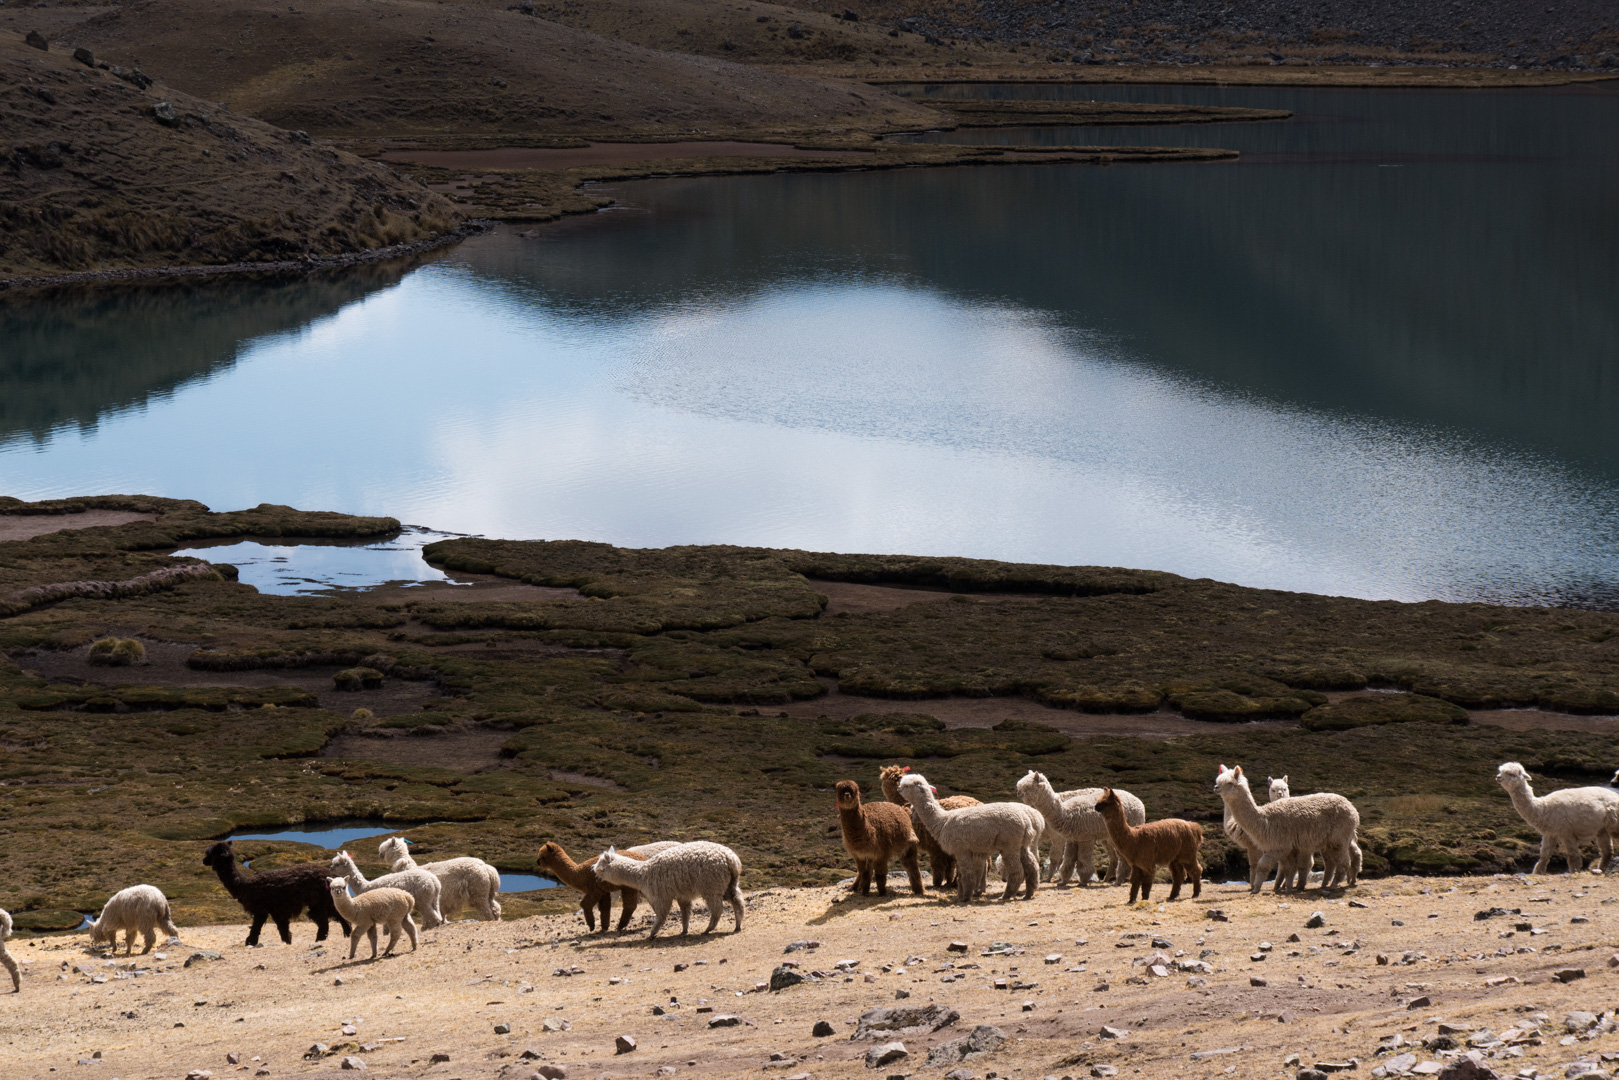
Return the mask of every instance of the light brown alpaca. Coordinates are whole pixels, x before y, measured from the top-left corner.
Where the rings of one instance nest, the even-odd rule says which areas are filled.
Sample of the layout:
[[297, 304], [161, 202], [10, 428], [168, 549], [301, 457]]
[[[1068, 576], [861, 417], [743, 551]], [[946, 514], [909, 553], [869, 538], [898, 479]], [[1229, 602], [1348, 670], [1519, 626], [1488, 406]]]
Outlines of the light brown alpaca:
[[[621, 910], [618, 930], [625, 930], [639, 902], [639, 893], [632, 887], [610, 885], [599, 880], [594, 869], [598, 856], [576, 864], [561, 846], [554, 842], [548, 842], [539, 849], [537, 864], [563, 883], [581, 892], [579, 903], [591, 932], [596, 930], [596, 912], [599, 907], [602, 932], [607, 932], [610, 924], [611, 898], [614, 891], [620, 892]], [[647, 856], [626, 850], [619, 853], [628, 858], [643, 862]]]
[[1191, 879], [1194, 899], [1200, 895], [1202, 867], [1197, 857], [1204, 835], [1200, 825], [1181, 819], [1165, 819], [1132, 828], [1125, 820], [1122, 802], [1110, 787], [1095, 806], [1105, 820], [1110, 837], [1121, 856], [1131, 867], [1131, 889], [1129, 903], [1136, 902], [1138, 889], [1142, 900], [1148, 900], [1158, 865], [1168, 864], [1172, 878], [1171, 901], [1177, 899], [1183, 882], [1187, 877]]
[[[933, 889], [956, 885], [956, 860], [942, 849], [912, 812], [911, 823], [921, 850], [928, 854]], [[888, 802], [900, 805], [910, 812], [909, 805], [899, 793], [898, 782], [909, 770], [908, 766], [891, 765], [883, 767], [880, 774], [881, 785]], [[979, 800], [966, 795], [956, 795], [939, 800], [942, 809], [952, 810], [981, 804]]]
[[856, 860], [858, 871], [853, 891], [866, 895], [874, 881], [880, 896], [887, 895], [888, 865], [896, 856], [905, 868], [914, 894], [924, 893], [917, 853], [917, 840], [909, 811], [885, 802], [862, 806], [858, 784], [850, 779], [836, 783], [836, 802], [846, 851]]

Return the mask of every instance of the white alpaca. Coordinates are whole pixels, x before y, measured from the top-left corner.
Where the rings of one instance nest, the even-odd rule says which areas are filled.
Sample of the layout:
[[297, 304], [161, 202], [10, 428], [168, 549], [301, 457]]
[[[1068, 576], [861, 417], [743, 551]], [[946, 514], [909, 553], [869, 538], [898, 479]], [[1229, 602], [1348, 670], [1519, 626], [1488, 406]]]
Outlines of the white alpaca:
[[[1088, 885], [1095, 870], [1095, 844], [1101, 842], [1111, 858], [1111, 875], [1116, 883], [1127, 880], [1128, 870], [1108, 835], [1106, 824], [1095, 808], [1105, 789], [1080, 789], [1061, 793], [1055, 792], [1045, 775], [1032, 770], [1016, 785], [1020, 800], [1039, 810], [1044, 816], [1049, 834], [1056, 834], [1053, 852], [1062, 849], [1061, 868], [1054, 868], [1054, 875], [1065, 885], [1077, 867], [1080, 885]], [[1121, 789], [1114, 789], [1124, 806], [1126, 823], [1138, 827], [1145, 823], [1145, 811], [1140, 799]]]
[[[1278, 890], [1305, 889], [1313, 866], [1314, 852], [1308, 853], [1309, 859], [1305, 861], [1305, 853], [1293, 852], [1279, 862], [1277, 885]], [[1224, 811], [1223, 830], [1230, 840], [1245, 851], [1250, 869], [1255, 866], [1262, 853], [1260, 849], [1237, 823], [1229, 806]], [[1268, 778], [1267, 804], [1290, 797], [1289, 778], [1285, 775], [1280, 778]], [[1296, 876], [1296, 886], [1293, 882]]]
[[419, 865], [410, 854], [407, 842], [402, 837], [392, 837], [379, 844], [379, 856], [395, 872], [421, 868], [439, 878], [441, 885], [439, 912], [447, 919], [453, 919], [469, 906], [475, 918], [484, 921], [500, 921], [502, 908], [496, 899], [500, 886], [500, 876], [497, 869], [485, 861], [472, 857], [460, 857]]
[[388, 929], [389, 939], [383, 955], [391, 955], [402, 928], [408, 937], [413, 951], [418, 947], [417, 929], [410, 915], [417, 899], [405, 890], [389, 887], [375, 888], [351, 897], [348, 888], [348, 881], [343, 878], [330, 878], [327, 884], [337, 911], [352, 924], [349, 959], [353, 961], [362, 932], [368, 937], [372, 948], [372, 960], [378, 956], [378, 927]]
[[1355, 884], [1361, 867], [1361, 852], [1356, 839], [1360, 817], [1351, 802], [1338, 794], [1322, 793], [1287, 798], [1261, 807], [1254, 802], [1247, 780], [1240, 767], [1232, 769], [1220, 765], [1214, 791], [1221, 796], [1239, 826], [1260, 849], [1260, 858], [1251, 866], [1250, 891], [1257, 894], [1270, 871], [1293, 852], [1323, 852], [1326, 868], [1322, 889]]
[[899, 781], [899, 792], [907, 799], [920, 823], [931, 833], [941, 848], [958, 861], [958, 899], [964, 903], [974, 898], [983, 887], [984, 872], [990, 859], [999, 854], [1004, 862], [1007, 884], [1002, 899], [1011, 899], [1022, 885], [1026, 889], [1025, 898], [1032, 898], [1040, 873], [1034, 852], [1044, 830], [1044, 817], [1021, 803], [991, 803], [945, 811], [940, 805], [934, 790], [921, 774], [911, 773]]
[[5, 944], [5, 940], [12, 934], [12, 921], [10, 913], [0, 908], [0, 963], [8, 972], [13, 983], [14, 993], [20, 993], [20, 971], [18, 963], [10, 954]]
[[1530, 787], [1530, 776], [1520, 763], [1509, 762], [1500, 765], [1496, 779], [1507, 791], [1520, 816], [1542, 836], [1540, 856], [1532, 873], [1543, 874], [1559, 847], [1566, 856], [1568, 871], [1572, 873], [1582, 870], [1581, 845], [1595, 841], [1599, 852], [1599, 869], [1606, 872], [1613, 858], [1615, 837], [1619, 832], [1619, 791], [1603, 787], [1581, 787], [1557, 791], [1537, 798]]
[[711, 842], [699, 841], [680, 844], [657, 853], [643, 861], [627, 858], [611, 847], [597, 858], [593, 868], [598, 879], [609, 884], [633, 888], [649, 901], [656, 915], [648, 940], [656, 937], [669, 916], [672, 906], [678, 903], [681, 914], [681, 936], [688, 935], [693, 901], [702, 898], [710, 914], [710, 922], [703, 934], [714, 932], [726, 901], [732, 905], [735, 933], [743, 929], [744, 905], [739, 886], [741, 861], [731, 848]]
[[161, 891], [154, 886], [143, 884], [122, 889], [108, 900], [90, 930], [91, 945], [110, 944], [115, 952], [119, 930], [126, 934], [126, 955], [131, 954], [136, 933], [144, 937], [143, 955], [152, 951], [156, 941], [156, 930], [163, 929], [169, 941], [178, 940], [179, 932], [172, 922], [169, 902]]
[[414, 868], [387, 874], [368, 881], [357, 867], [351, 855], [345, 849], [331, 860], [331, 868], [346, 879], [357, 895], [379, 888], [394, 888], [409, 893], [415, 900], [415, 910], [423, 916], [423, 928], [432, 928], [445, 922], [440, 909], [442, 887], [438, 877], [423, 868]]

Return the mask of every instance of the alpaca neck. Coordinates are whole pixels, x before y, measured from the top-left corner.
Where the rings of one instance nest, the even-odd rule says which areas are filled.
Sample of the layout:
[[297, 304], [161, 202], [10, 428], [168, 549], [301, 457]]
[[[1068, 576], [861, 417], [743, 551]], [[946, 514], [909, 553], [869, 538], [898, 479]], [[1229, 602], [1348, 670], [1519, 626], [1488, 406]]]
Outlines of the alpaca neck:
[[233, 859], [225, 862], [214, 863], [214, 870], [229, 894], [234, 898], [238, 896], [245, 882], [244, 876]]
[[1105, 807], [1098, 805], [1097, 810], [1102, 816], [1110, 837], [1114, 844], [1122, 850], [1126, 850], [1133, 846], [1133, 831], [1124, 819], [1122, 806], [1110, 805]]
[[1235, 783], [1222, 789], [1221, 794], [1227, 808], [1240, 826], [1258, 842], [1262, 843], [1269, 831], [1258, 806], [1254, 801], [1251, 792], [1245, 783]]
[[919, 799], [911, 805], [913, 812], [927, 830], [937, 838], [946, 817], [946, 813], [933, 793], [927, 790], [923, 790]]
[[853, 807], [839, 806], [839, 816], [844, 838], [851, 843], [860, 844], [870, 838], [866, 820], [858, 804]]
[[358, 908], [353, 899], [345, 889], [330, 892], [335, 907], [339, 913], [351, 922], [356, 921], [358, 914]]
[[590, 867], [574, 862], [564, 852], [554, 856], [550, 856], [541, 864], [542, 868], [549, 871], [572, 888], [585, 889], [584, 879], [588, 876], [594, 876], [595, 863], [592, 863]]
[[897, 775], [889, 774], [881, 777], [881, 785], [886, 799], [890, 802], [903, 806], [908, 805], [906, 801], [899, 791]]
[[610, 884], [637, 886], [642, 876], [641, 871], [645, 864], [628, 859], [616, 859], [604, 868], [601, 862], [597, 863], [598, 878]]
[[1510, 799], [1522, 817], [1532, 825], [1538, 825], [1540, 818], [1541, 802], [1534, 794], [1527, 780], [1514, 781], [1507, 789]]
[[1061, 819], [1063, 807], [1054, 790], [1047, 784], [1036, 783], [1029, 791], [1028, 805], [1037, 810], [1049, 821]]
[[370, 883], [358, 869], [352, 859], [344, 859], [342, 866], [345, 878], [357, 889], [362, 891], [369, 887]]

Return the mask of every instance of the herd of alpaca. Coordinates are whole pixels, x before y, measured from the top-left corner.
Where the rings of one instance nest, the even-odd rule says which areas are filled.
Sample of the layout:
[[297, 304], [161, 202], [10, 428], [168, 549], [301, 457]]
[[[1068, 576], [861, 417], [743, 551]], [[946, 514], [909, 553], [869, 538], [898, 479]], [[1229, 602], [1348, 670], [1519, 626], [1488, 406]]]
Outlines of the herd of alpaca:
[[[889, 863], [902, 864], [914, 895], [924, 894], [918, 855], [928, 853], [934, 891], [954, 886], [958, 901], [971, 902], [985, 891], [991, 867], [999, 867], [1006, 884], [1001, 900], [1032, 897], [1042, 876], [1040, 844], [1050, 842], [1050, 879], [1088, 885], [1096, 873], [1095, 848], [1100, 843], [1111, 860], [1100, 880], [1130, 884], [1129, 903], [1149, 899], [1158, 869], [1168, 868], [1173, 902], [1189, 880], [1194, 898], [1201, 892], [1203, 827], [1178, 818], [1148, 822], [1142, 801], [1120, 788], [1091, 788], [1057, 792], [1044, 774], [1032, 770], [1015, 785], [1019, 802], [983, 802], [963, 794], [940, 799], [934, 786], [909, 767], [890, 765], [879, 774], [886, 801], [865, 804], [853, 779], [836, 783], [835, 804], [845, 849], [857, 866], [852, 892], [887, 894]], [[429, 929], [469, 909], [480, 920], [500, 920], [499, 872], [481, 859], [462, 857], [418, 866], [397, 836], [378, 846], [392, 872], [368, 881], [345, 850], [326, 863], [307, 863], [256, 872], [238, 864], [231, 840], [210, 845], [202, 860], [253, 919], [245, 945], [257, 946], [265, 921], [273, 921], [283, 942], [291, 945], [290, 921], [307, 912], [322, 942], [333, 919], [343, 928], [352, 961], [364, 935], [377, 959], [380, 929], [390, 934], [382, 955], [391, 954], [402, 933], [417, 948], [416, 914]], [[704, 935], [715, 931], [726, 903], [732, 908], [734, 933], [742, 930], [741, 860], [730, 847], [706, 841], [662, 841], [624, 849], [612, 848], [577, 864], [555, 841], [542, 845], [536, 862], [542, 869], [580, 893], [579, 905], [591, 930], [609, 931], [612, 895], [620, 895], [619, 931], [624, 931], [643, 896], [655, 912], [648, 940], [658, 937], [675, 905], [680, 908], [682, 936], [688, 934], [694, 901], [702, 900], [710, 916]], [[1243, 769], [1220, 766], [1213, 787], [1224, 803], [1223, 832], [1248, 855], [1250, 892], [1258, 893], [1274, 869], [1276, 893], [1305, 889], [1317, 854], [1323, 859], [1322, 889], [1355, 886], [1362, 866], [1357, 808], [1340, 794], [1291, 795], [1287, 777], [1269, 778], [1265, 805], [1256, 803]], [[1560, 852], [1571, 874], [1583, 869], [1581, 846], [1596, 844], [1598, 871], [1609, 872], [1619, 837], [1619, 788], [1575, 787], [1536, 797], [1523, 764], [1507, 761], [1496, 773], [1519, 815], [1542, 836], [1536, 875]], [[158, 888], [143, 883], [115, 893], [89, 928], [91, 944], [116, 950], [120, 931], [129, 956], [138, 934], [151, 953], [159, 930], [178, 941], [168, 900]], [[20, 967], [5, 945], [14, 927], [9, 913], [0, 909], [0, 962], [20, 993]]]

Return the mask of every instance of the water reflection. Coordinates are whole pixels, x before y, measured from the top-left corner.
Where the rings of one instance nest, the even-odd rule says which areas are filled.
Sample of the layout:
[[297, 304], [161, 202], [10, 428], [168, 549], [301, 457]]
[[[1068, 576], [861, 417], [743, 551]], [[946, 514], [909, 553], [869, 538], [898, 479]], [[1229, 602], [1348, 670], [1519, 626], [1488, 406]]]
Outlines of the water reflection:
[[[467, 533], [600, 539], [636, 545], [724, 542], [1147, 566], [1253, 584], [1370, 596], [1613, 602], [1619, 564], [1619, 216], [1618, 123], [1597, 124], [1619, 97], [1525, 95], [1499, 108], [1488, 95], [1432, 95], [1407, 132], [1374, 94], [1312, 98], [1318, 117], [1358, 102], [1360, 120], [1313, 121], [1322, 153], [1279, 149], [1265, 166], [971, 169], [651, 182], [616, 189], [627, 209], [532, 232], [487, 235], [289, 335], [261, 337], [234, 351], [236, 366], [139, 410], [115, 412], [92, 433], [60, 432], [27, 449], [0, 446], [0, 489], [31, 496], [93, 490], [147, 490], [229, 506], [268, 501], [387, 514]], [[73, 363], [98, 362], [67, 324], [41, 335]], [[1400, 168], [1379, 168], [1380, 153], [1429, 156]]]
[[253, 586], [261, 592], [280, 595], [310, 595], [389, 584], [419, 585], [426, 582], [465, 583], [427, 564], [421, 557], [421, 547], [451, 535], [408, 526], [396, 536], [383, 541], [303, 541], [297, 542], [232, 540], [201, 544], [172, 553], [177, 557], [193, 557], [236, 566], [240, 581]]

